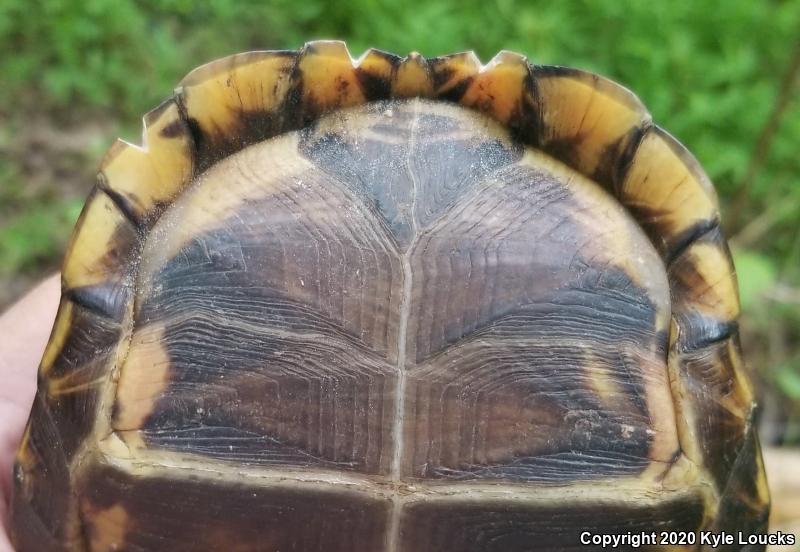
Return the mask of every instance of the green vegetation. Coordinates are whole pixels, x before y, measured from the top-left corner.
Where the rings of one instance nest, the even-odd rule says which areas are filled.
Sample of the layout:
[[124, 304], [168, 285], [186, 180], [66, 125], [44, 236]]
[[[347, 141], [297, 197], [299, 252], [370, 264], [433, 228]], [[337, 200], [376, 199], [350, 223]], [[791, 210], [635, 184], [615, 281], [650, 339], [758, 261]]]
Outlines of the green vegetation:
[[800, 443], [800, 259], [800, 113], [797, 70], [800, 60], [800, 2], [733, 0], [723, 2], [610, 0], [557, 2], [504, 0], [464, 0], [453, 7], [434, 2], [356, 0], [351, 2], [224, 0], [196, 3], [189, 0], [40, 0], [35, 10], [24, 0], [0, 2], [0, 69], [0, 116], [6, 123], [0, 131], [0, 290], [0, 307], [30, 281], [56, 265], [104, 147], [118, 134], [137, 141], [139, 116], [158, 103], [187, 71], [208, 60], [247, 49], [297, 48], [310, 38], [346, 39], [354, 56], [371, 46], [402, 53], [417, 50], [428, 56], [473, 48], [485, 62], [500, 49], [518, 50], [537, 63], [572, 65], [601, 73], [635, 90], [660, 124], [682, 139], [697, 156], [719, 188], [738, 267], [745, 311], [743, 324], [750, 363], [763, 374], [763, 392], [795, 409], [778, 417], [786, 438]]

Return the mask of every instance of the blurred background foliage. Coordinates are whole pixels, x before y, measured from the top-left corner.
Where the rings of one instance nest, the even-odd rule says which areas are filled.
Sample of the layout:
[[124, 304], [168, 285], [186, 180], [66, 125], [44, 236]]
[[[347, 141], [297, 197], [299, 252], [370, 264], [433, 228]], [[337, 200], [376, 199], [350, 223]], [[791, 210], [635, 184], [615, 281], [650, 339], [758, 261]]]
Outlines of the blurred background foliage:
[[48, 272], [56, 268], [101, 156], [116, 135], [139, 142], [140, 115], [157, 104], [191, 68], [215, 58], [249, 49], [298, 48], [308, 39], [337, 38], [346, 40], [354, 57], [370, 46], [401, 53], [417, 50], [428, 57], [473, 48], [485, 62], [500, 49], [518, 50], [537, 63], [570, 65], [601, 73], [635, 90], [657, 120], [695, 153], [718, 187], [739, 276], [744, 310], [743, 333], [749, 363], [758, 374], [763, 409], [763, 440], [770, 444], [800, 444], [800, 106], [798, 100], [800, 61], [800, 1], [764, 0], [642, 2], [635, 0], [562, 1], [465, 0], [450, 6], [428, 0], [324, 2], [317, 0], [212, 0], [201, 3], [185, 0], [38, 0], [34, 6], [23, 0], [0, 1], [0, 184], [0, 308]]

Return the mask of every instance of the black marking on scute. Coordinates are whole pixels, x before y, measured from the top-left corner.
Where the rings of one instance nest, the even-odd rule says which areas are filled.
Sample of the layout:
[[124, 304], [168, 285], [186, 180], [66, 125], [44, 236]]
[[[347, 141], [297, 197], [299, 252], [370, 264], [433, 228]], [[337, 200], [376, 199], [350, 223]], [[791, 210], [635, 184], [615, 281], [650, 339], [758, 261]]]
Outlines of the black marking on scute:
[[[672, 243], [668, 244], [669, 248], [664, 257], [667, 268], [678, 258], [685, 253], [690, 246], [716, 231], [722, 232], [719, 223], [719, 219], [712, 220], [702, 220], [673, 238]], [[647, 228], [651, 232], [658, 233], [658, 229], [655, 228], [651, 229]], [[648, 212], [643, 212], [646, 221]], [[640, 213], [645, 209], [639, 208]], [[655, 245], [660, 246], [660, 244]]]
[[[336, 85], [339, 98], [330, 105], [325, 105], [318, 103], [314, 96], [314, 88], [306, 85], [303, 71], [299, 62], [303, 56], [301, 56], [291, 72], [291, 85], [282, 109], [286, 115], [287, 122], [282, 131], [298, 130], [307, 127], [326, 114], [340, 109], [346, 96], [350, 82], [339, 77], [336, 78]], [[308, 48], [306, 52], [314, 52], [316, 48]]]
[[[288, 117], [292, 117], [295, 123], [295, 128], [303, 128], [306, 121], [302, 112], [303, 109], [302, 102], [304, 98], [304, 84], [302, 72], [299, 66], [300, 57], [297, 61], [291, 69], [290, 84], [282, 108]], [[307, 117], [310, 122], [314, 117]]]
[[449, 65], [451, 60], [447, 57], [438, 57], [429, 59], [428, 62], [431, 68], [433, 76], [432, 75], [434, 89], [438, 91], [441, 87], [451, 79], [454, 71]]
[[692, 269], [691, 264], [688, 268], [683, 265], [684, 260], [684, 256], [691, 247], [697, 244], [705, 244], [720, 248], [730, 259], [730, 252], [728, 244], [718, 219], [711, 221], [702, 221], [690, 228], [682, 238], [685, 245], [681, 247], [681, 251], [671, 256], [671, 260], [667, 266], [669, 274], [673, 274], [678, 270], [686, 269], [687, 268]]
[[[307, 122], [302, 116], [298, 99], [302, 94], [302, 81], [296, 64], [284, 72], [291, 72], [292, 80], [286, 98], [272, 110], [257, 109], [251, 110], [239, 109], [236, 116], [236, 122], [228, 131], [221, 132], [216, 129], [208, 129], [207, 133], [195, 118], [190, 116], [182, 99], [179, 95], [176, 102], [182, 121], [187, 126], [192, 139], [195, 155], [195, 174], [201, 173], [220, 160], [237, 152], [252, 144], [271, 138], [288, 131], [295, 130]], [[288, 51], [280, 51], [273, 54], [295, 57], [295, 53]]]
[[444, 91], [439, 94], [437, 98], [455, 103], [459, 102], [471, 85], [474, 80], [474, 77], [470, 76]]
[[651, 120], [647, 120], [639, 127], [635, 127], [629, 134], [625, 147], [619, 154], [614, 164], [612, 174], [611, 173], [613, 187], [612, 188], [616, 196], [619, 196], [620, 190], [629, 169], [639, 147], [644, 137], [650, 132], [654, 125]]
[[546, 144], [540, 146], [547, 153], [571, 167], [577, 166], [578, 156], [577, 154], [581, 144], [582, 137], [580, 135], [573, 137], [566, 137], [551, 140]]
[[627, 145], [641, 138], [642, 132], [641, 127], [633, 127], [630, 131], [615, 141], [605, 146], [600, 154], [597, 165], [590, 178], [601, 185], [606, 189], [613, 192], [615, 187], [615, 177], [622, 160], [622, 156], [628, 148]]
[[539, 147], [542, 130], [542, 122], [538, 99], [538, 88], [530, 67], [528, 73], [523, 81], [523, 92], [521, 101], [514, 110], [506, 123], [510, 133], [513, 138], [525, 144], [535, 147]]
[[635, 138], [642, 130], [635, 126], [633, 129], [616, 141], [606, 145], [601, 152], [594, 171], [589, 177], [607, 190], [614, 191], [614, 178], [621, 154], [625, 150], [625, 146], [629, 137]]
[[[224, 134], [215, 134], [211, 136], [205, 136], [195, 122], [193, 133], [198, 149], [198, 171], [204, 171], [219, 160], [238, 152], [248, 146], [280, 134], [294, 126], [287, 120], [285, 109], [279, 108], [273, 111], [261, 110], [238, 111], [236, 117], [237, 125]], [[198, 134], [203, 136], [198, 140]]]
[[[98, 266], [92, 269], [103, 272], [105, 277], [112, 280], [117, 279], [124, 279], [135, 264], [135, 256], [139, 253], [141, 246], [141, 235], [136, 224], [115, 204], [115, 207], [124, 215], [124, 222], [115, 227], [104, 251], [102, 256], [98, 260]], [[92, 190], [89, 195], [76, 225], [77, 230], [81, 228], [84, 224], [91, 205], [100, 200], [99, 195], [104, 194], [113, 201], [113, 197], [107, 195], [100, 182]]]
[[[719, 224], [710, 224], [708, 228], [703, 225], [697, 226], [691, 234], [687, 234], [687, 244], [683, 249], [682, 253], [674, 257], [668, 268], [673, 306], [673, 316], [678, 320], [680, 329], [678, 348], [683, 351], [694, 351], [724, 341], [726, 337], [738, 334], [738, 327], [735, 319], [729, 320], [714, 318], [703, 313], [703, 309], [696, 306], [695, 301], [712, 303], [717, 299], [714, 288], [715, 282], [707, 282], [697, 273], [693, 257], [687, 254], [695, 244], [704, 244], [721, 249], [729, 259], [730, 255], [725, 238]], [[730, 301], [729, 297], [718, 297], [722, 301]]]
[[[619, 535], [659, 532], [663, 530], [693, 532], [699, 530], [703, 520], [704, 506], [702, 498], [697, 493], [650, 505], [610, 501], [593, 501], [589, 502], [557, 501], [552, 504], [523, 504], [498, 500], [487, 500], [420, 502], [411, 503], [403, 513], [401, 531], [404, 551], [437, 552], [444, 550], [456, 550], [460, 552], [529, 552], [533, 550], [554, 551], [580, 551], [588, 549], [580, 540], [582, 532], [587, 531], [595, 535]], [[615, 550], [661, 550], [660, 546], [646, 546], [639, 548], [621, 546]]]
[[355, 73], [363, 93], [367, 101], [373, 101], [387, 99], [391, 96], [391, 85], [396, 69], [400, 62], [400, 57], [389, 53], [377, 50], [372, 50], [373, 55], [377, 55], [385, 59], [393, 67], [389, 77], [379, 76], [371, 73], [360, 67], [356, 68]]
[[[199, 152], [204, 151], [207, 147], [207, 140], [197, 120], [192, 117], [186, 117], [185, 121], [190, 133], [195, 152], [195, 160], [199, 159]], [[185, 110], [181, 109], [181, 113], [183, 114]], [[200, 172], [199, 168], [196, 172]]]
[[688, 352], [700, 350], [724, 341], [737, 334], [739, 330], [739, 325], [737, 321], [722, 321], [702, 316], [698, 313], [681, 313], [676, 315], [681, 329], [677, 349], [681, 352]]
[[109, 187], [106, 177], [102, 172], [98, 176], [97, 187], [112, 200], [112, 201], [128, 221], [133, 225], [137, 232], [142, 233], [143, 221], [138, 218], [133, 207], [127, 198], [115, 190]]
[[65, 295], [70, 301], [99, 316], [115, 321], [120, 322], [124, 316], [131, 293], [130, 287], [125, 284], [114, 281], [110, 281], [103, 284], [79, 287], [66, 290]]
[[586, 75], [584, 71], [575, 68], [555, 65], [533, 65], [532, 67], [534, 75], [538, 77], [548, 78], [557, 77], [566, 77], [579, 78]]
[[184, 132], [185, 128], [183, 121], [179, 120], [175, 120], [163, 128], [162, 128], [160, 132], [160, 136], [167, 138], [176, 138], [182, 136]]

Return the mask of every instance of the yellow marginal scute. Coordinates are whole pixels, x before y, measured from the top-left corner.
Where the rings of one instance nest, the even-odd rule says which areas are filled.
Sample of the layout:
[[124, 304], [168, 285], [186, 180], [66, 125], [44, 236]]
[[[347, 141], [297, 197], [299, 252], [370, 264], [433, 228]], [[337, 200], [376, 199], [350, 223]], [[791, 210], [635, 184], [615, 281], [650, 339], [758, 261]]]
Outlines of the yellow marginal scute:
[[525, 81], [530, 75], [530, 68], [525, 57], [511, 52], [503, 51], [497, 55], [477, 74], [461, 100], [461, 104], [478, 110], [494, 118], [502, 124], [507, 124], [512, 116], [518, 112], [522, 103], [525, 99], [526, 90]]
[[62, 282], [65, 289], [95, 285], [111, 281], [118, 281], [125, 277], [127, 270], [127, 262], [130, 251], [125, 249], [136, 245], [131, 242], [117, 242], [117, 229], [123, 230], [130, 238], [134, 231], [130, 222], [108, 195], [96, 190], [87, 202], [69, 245], [62, 272]]
[[351, 106], [364, 103], [365, 99], [357, 78], [353, 61], [344, 43], [337, 41], [316, 41], [308, 44], [301, 55], [299, 63], [299, 68], [302, 78], [304, 100], [311, 103], [320, 113], [334, 108]]
[[444, 94], [456, 86], [479, 73], [482, 67], [481, 62], [472, 51], [435, 58], [429, 61], [433, 71], [434, 75], [438, 75], [440, 81], [435, 91], [436, 95]]
[[534, 69], [537, 86], [538, 100], [541, 107], [543, 130], [542, 143], [546, 145], [555, 142], [572, 142], [575, 168], [586, 175], [594, 175], [607, 148], [622, 140], [632, 129], [640, 127], [650, 119], [649, 115], [638, 99], [631, 92], [619, 85], [596, 75], [575, 70], [570, 70], [561, 74], [550, 74], [538, 75]]
[[176, 103], [171, 99], [144, 117], [143, 146], [136, 146], [120, 140], [111, 149], [100, 166], [107, 187], [124, 197], [136, 218], [141, 221], [152, 214], [156, 206], [172, 200], [192, 176], [192, 162], [191, 143], [188, 130], [181, 118]]
[[238, 126], [242, 112], [255, 111], [271, 112], [284, 101], [291, 83], [291, 73], [296, 61], [296, 54], [284, 52], [251, 52], [225, 58], [198, 68], [185, 77], [176, 91], [189, 117], [196, 121], [202, 130], [209, 135], [230, 135]]
[[433, 93], [433, 83], [431, 79], [431, 73], [427, 60], [416, 52], [403, 59], [397, 70], [394, 81], [392, 85], [392, 95], [395, 97], [430, 97]]
[[643, 137], [620, 188], [620, 199], [626, 206], [648, 213], [641, 221], [646, 228], [654, 228], [660, 239], [667, 243], [700, 222], [714, 220], [719, 216], [716, 194], [709, 180], [696, 161], [687, 163], [683, 158], [689, 153], [671, 137], [662, 131], [652, 129]]
[[387, 54], [381, 51], [374, 49], [369, 49], [359, 58], [354, 62], [354, 66], [358, 69], [378, 78], [382, 79], [388, 82], [391, 81], [394, 67]]
[[62, 350], [65, 344], [73, 324], [73, 314], [74, 306], [71, 301], [62, 299], [60, 303], [52, 331], [40, 364], [40, 374], [45, 375], [49, 373]]
[[675, 265], [672, 275], [684, 284], [690, 296], [684, 299], [691, 303], [691, 307], [707, 316], [722, 321], [735, 321], [741, 312], [738, 295], [738, 288], [732, 263], [728, 254], [716, 244], [699, 241], [690, 246]]

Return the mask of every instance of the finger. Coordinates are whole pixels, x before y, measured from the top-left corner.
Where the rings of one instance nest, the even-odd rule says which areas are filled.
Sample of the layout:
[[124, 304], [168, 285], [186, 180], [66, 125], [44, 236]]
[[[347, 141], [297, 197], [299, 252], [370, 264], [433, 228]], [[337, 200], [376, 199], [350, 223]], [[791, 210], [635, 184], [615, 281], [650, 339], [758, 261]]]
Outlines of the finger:
[[[36, 372], [53, 324], [60, 296], [60, 277], [56, 275], [44, 281], [0, 316], [0, 520], [5, 519], [6, 505], [10, 490], [13, 458], [27, 420], [36, 387]], [[0, 552], [10, 547], [2, 529], [0, 529]]]

